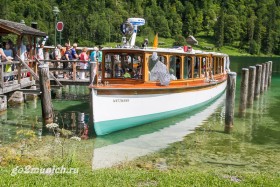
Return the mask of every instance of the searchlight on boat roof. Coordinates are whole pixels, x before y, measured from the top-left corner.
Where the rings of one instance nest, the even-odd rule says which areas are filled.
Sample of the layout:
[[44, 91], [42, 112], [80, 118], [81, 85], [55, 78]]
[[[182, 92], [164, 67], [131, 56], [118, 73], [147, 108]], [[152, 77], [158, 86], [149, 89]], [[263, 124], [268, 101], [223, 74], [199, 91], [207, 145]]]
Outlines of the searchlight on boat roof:
[[121, 29], [124, 35], [125, 34], [131, 34], [132, 32], [132, 35], [129, 41], [129, 46], [126, 47], [134, 47], [136, 39], [137, 31], [138, 26], [142, 26], [145, 25], [145, 19], [141, 18], [128, 18], [126, 22], [121, 25]]

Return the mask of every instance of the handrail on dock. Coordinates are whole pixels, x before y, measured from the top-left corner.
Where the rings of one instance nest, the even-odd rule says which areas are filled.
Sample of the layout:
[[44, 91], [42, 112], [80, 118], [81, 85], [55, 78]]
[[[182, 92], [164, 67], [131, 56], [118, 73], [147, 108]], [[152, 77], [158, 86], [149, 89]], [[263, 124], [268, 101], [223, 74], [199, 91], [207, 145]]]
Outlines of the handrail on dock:
[[[32, 60], [28, 60], [22, 61], [17, 54], [17, 60], [1, 62], [0, 59], [0, 88], [0, 92], [4, 93], [7, 92], [2, 90], [7, 87], [11, 87], [11, 85], [18, 84], [20, 85], [27, 81], [31, 82], [35, 80], [37, 81], [39, 80], [38, 71], [38, 66], [41, 64], [49, 64], [49, 72], [51, 82], [59, 86], [68, 85], [90, 85], [90, 78], [88, 77], [84, 79], [79, 79], [77, 75], [80, 72], [86, 72], [90, 77], [90, 69], [80, 69], [79, 67], [80, 60], [39, 60], [35, 58]], [[64, 79], [63, 74], [71, 75], [71, 78]], [[67, 63], [69, 65], [63, 68], [63, 63]], [[21, 89], [25, 87], [20, 86]]]

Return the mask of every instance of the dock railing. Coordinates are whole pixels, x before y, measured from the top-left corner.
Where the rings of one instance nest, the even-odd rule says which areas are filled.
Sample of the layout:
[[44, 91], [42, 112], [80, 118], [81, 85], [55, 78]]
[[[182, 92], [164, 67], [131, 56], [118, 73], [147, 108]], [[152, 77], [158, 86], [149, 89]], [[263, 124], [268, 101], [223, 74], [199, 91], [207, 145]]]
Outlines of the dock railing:
[[[0, 62], [0, 87], [3, 88], [7, 86], [11, 85], [11, 82], [21, 84], [23, 79], [29, 79], [30, 81], [39, 79], [38, 72], [38, 66], [41, 64], [49, 64], [49, 71], [51, 75], [51, 80], [67, 81], [70, 85], [72, 81], [73, 83], [77, 81], [80, 82], [84, 82], [90, 84], [90, 66], [86, 69], [80, 69], [80, 60], [35, 60], [17, 61], [13, 60], [14, 61], [10, 61]], [[77, 73], [84, 72], [86, 73], [86, 78], [83, 80], [79, 80]], [[66, 80], [63, 75], [63, 74], [72, 75]], [[68, 63], [67, 67], [63, 67], [63, 63]]]

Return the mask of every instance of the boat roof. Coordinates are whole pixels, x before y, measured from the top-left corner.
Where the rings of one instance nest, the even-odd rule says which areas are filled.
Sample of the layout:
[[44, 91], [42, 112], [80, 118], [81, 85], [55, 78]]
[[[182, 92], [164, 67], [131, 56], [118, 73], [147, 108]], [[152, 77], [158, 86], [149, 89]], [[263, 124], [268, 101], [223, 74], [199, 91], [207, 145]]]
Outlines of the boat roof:
[[217, 56], [228, 56], [227, 54], [215, 52], [208, 52], [200, 50], [193, 50], [193, 49], [189, 51], [183, 51], [185, 50], [181, 47], [175, 48], [154, 48], [150, 47], [144, 48], [111, 48], [105, 47], [101, 50], [104, 51], [119, 51], [134, 52], [139, 52], [139, 51], [151, 53], [153, 52], [166, 53], [186, 54], [195, 55], [209, 55], [211, 54]]

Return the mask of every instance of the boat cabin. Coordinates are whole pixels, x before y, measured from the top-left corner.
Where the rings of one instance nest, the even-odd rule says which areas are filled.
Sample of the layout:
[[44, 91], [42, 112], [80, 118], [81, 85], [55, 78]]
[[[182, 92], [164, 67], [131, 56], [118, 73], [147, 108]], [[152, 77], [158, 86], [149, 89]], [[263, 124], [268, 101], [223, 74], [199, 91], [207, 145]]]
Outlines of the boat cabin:
[[127, 84], [154, 83], [158, 82], [152, 79], [150, 73], [156, 62], [152, 60], [152, 56], [153, 52], [157, 52], [158, 58], [166, 67], [170, 75], [170, 84], [186, 82], [212, 80], [224, 74], [228, 66], [229, 60], [227, 55], [219, 53], [213, 53], [199, 51], [185, 52], [180, 49], [133, 49], [115, 48], [113, 49], [106, 49], [102, 50], [103, 56], [103, 60], [98, 72], [99, 81], [108, 82], [111, 84]]

